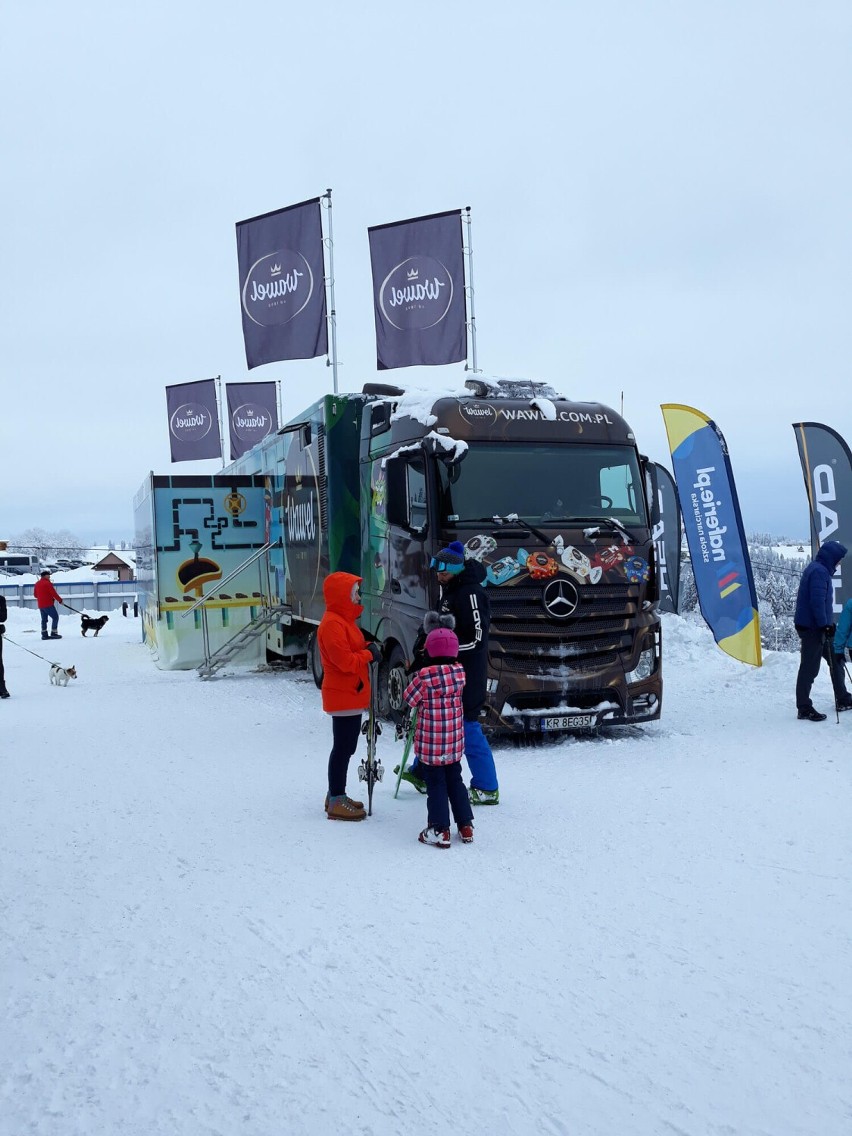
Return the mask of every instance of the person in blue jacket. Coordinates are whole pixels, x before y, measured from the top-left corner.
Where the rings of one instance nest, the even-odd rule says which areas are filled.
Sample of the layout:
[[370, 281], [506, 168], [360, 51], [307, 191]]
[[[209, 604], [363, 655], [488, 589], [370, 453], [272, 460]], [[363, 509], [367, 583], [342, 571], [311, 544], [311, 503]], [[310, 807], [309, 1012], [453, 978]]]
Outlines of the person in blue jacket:
[[835, 657], [835, 666], [839, 668], [841, 672], [845, 672], [845, 659], [847, 651], [852, 661], [852, 598], [845, 603], [838, 621], [833, 640], [833, 649]]
[[832, 643], [835, 630], [832, 576], [848, 549], [837, 541], [826, 541], [803, 572], [798, 591], [794, 619], [796, 630], [800, 639], [800, 662], [796, 685], [796, 702], [799, 720], [825, 721], [826, 715], [816, 710], [811, 700], [811, 688], [819, 670], [821, 659], [825, 658], [829, 666], [837, 711], [852, 708], [852, 697], [846, 689], [841, 655], [839, 665]]

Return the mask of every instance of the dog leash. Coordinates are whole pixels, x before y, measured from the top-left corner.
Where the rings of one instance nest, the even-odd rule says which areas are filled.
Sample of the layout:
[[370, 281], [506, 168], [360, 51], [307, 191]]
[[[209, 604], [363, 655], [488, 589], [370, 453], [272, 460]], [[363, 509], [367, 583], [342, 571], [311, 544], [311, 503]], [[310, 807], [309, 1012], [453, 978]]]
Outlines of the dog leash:
[[3, 638], [5, 642], [10, 643], [29, 653], [40, 660], [48, 663], [53, 666], [59, 667], [59, 669], [65, 669], [59, 664], [42, 656], [11, 639], [5, 634]]

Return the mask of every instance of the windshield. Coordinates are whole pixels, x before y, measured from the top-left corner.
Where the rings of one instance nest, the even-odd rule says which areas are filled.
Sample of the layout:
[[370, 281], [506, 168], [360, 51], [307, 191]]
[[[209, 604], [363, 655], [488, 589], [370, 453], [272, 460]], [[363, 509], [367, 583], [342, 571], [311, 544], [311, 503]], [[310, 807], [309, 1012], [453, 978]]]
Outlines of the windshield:
[[627, 526], [648, 526], [636, 451], [627, 446], [547, 444], [471, 443], [463, 462], [454, 467], [438, 462], [441, 518], [444, 524], [517, 514], [522, 520], [544, 525], [553, 521], [575, 520], [590, 523], [612, 517]]

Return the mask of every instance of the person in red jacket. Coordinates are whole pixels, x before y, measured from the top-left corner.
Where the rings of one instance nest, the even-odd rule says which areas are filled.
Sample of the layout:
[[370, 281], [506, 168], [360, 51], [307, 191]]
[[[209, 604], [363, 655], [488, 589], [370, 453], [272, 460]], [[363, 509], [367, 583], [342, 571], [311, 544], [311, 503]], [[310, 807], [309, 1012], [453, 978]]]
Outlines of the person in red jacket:
[[360, 600], [360, 577], [346, 572], [334, 572], [327, 577], [323, 586], [326, 609], [317, 631], [317, 636], [323, 670], [322, 689], [323, 710], [332, 717], [333, 742], [328, 764], [328, 794], [326, 798], [326, 811], [329, 820], [362, 820], [367, 816], [363, 804], [346, 796], [346, 779], [350, 760], [355, 751], [361, 730], [362, 713], [370, 704], [370, 663], [380, 661], [381, 653], [376, 643], [368, 643], [356, 622], [364, 610]]
[[[62, 605], [63, 601], [52, 584], [49, 571], [42, 571], [39, 579], [34, 586], [34, 592], [41, 620], [41, 636], [43, 640], [63, 638], [58, 633], [58, 612], [56, 608], [56, 602]], [[47, 630], [48, 616], [52, 622], [52, 630], [49, 636]]]

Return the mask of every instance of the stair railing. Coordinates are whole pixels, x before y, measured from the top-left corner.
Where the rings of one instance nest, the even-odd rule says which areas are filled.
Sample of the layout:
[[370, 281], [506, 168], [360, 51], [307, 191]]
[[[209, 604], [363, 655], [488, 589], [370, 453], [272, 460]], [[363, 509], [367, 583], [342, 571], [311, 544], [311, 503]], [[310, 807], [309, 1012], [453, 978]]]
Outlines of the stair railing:
[[[200, 608], [201, 612], [201, 625], [204, 656], [204, 667], [209, 668], [211, 660], [208, 623], [207, 618], [208, 614], [207, 603], [216, 598], [213, 594], [209, 596], [202, 596], [189, 608], [181, 614], [181, 618], [186, 618]], [[219, 587], [223, 587], [251, 565], [258, 562], [268, 553], [270, 549], [280, 544], [280, 538], [266, 543], [232, 571], [225, 577], [217, 582]], [[268, 585], [265, 589], [263, 583], [262, 567], [259, 565], [259, 585], [261, 597], [261, 607], [270, 607], [270, 601]]]

